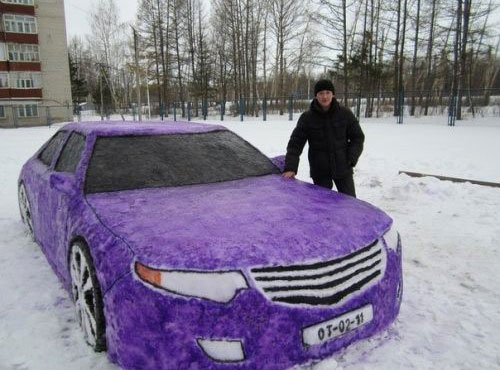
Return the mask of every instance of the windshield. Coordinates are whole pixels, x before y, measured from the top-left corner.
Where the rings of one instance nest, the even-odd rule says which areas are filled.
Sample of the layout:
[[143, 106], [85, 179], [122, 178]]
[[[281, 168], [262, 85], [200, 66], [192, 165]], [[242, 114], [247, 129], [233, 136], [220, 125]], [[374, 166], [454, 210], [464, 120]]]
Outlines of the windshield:
[[177, 186], [218, 182], [234, 180], [252, 176], [260, 176], [280, 172], [269, 159], [248, 143], [230, 131], [215, 131], [206, 133], [139, 136], [98, 137], [88, 166], [85, 187], [85, 193], [93, 193], [148, 188]]

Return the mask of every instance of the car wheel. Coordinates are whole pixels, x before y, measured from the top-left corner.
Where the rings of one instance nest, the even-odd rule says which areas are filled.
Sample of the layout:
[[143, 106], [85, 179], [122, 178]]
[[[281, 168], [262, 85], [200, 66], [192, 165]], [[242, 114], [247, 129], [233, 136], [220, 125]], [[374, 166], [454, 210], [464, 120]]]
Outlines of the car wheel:
[[73, 299], [75, 304], [78, 321], [83, 331], [86, 342], [97, 352], [106, 350], [105, 331], [105, 323], [102, 298], [100, 286], [97, 278], [88, 247], [84, 242], [76, 242], [72, 244], [70, 254], [70, 269]]
[[34, 240], [34, 233], [32, 217], [30, 205], [27, 195], [25, 187], [22, 182], [18, 190], [18, 198], [20, 211], [22, 220], [28, 228], [28, 232], [31, 239]]

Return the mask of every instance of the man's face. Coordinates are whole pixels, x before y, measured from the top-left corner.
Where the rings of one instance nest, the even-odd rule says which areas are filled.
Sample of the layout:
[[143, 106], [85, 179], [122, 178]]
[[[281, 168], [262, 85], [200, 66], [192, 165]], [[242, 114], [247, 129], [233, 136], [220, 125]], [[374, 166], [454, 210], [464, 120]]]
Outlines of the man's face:
[[327, 110], [330, 106], [334, 95], [331, 90], [323, 90], [321, 91], [320, 91], [316, 94], [316, 98], [319, 103], [323, 109]]

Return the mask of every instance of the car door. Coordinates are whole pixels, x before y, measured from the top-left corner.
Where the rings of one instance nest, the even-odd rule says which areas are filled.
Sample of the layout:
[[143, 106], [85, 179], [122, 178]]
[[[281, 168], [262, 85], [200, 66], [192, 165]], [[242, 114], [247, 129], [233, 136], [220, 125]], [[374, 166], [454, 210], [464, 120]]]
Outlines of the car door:
[[26, 190], [31, 193], [31, 197], [33, 201], [33, 215], [34, 231], [36, 239], [46, 253], [49, 260], [51, 256], [47, 246], [48, 237], [47, 232], [53, 216], [48, 211], [48, 195], [49, 189], [48, 178], [56, 158], [67, 136], [68, 131], [58, 131], [46, 144], [33, 162], [31, 169], [33, 176], [33, 184]]
[[[69, 230], [68, 217], [72, 207], [74, 207], [81, 199], [81, 185], [75, 174], [84, 149], [86, 139], [84, 135], [76, 132], [72, 132], [65, 144], [50, 175], [49, 182], [50, 191], [48, 195], [48, 207], [53, 217], [52, 230], [49, 234], [50, 238], [49, 242], [53, 249], [56, 269], [65, 269], [67, 258], [67, 246], [69, 242], [68, 228]], [[57, 271], [64, 276], [67, 271]]]

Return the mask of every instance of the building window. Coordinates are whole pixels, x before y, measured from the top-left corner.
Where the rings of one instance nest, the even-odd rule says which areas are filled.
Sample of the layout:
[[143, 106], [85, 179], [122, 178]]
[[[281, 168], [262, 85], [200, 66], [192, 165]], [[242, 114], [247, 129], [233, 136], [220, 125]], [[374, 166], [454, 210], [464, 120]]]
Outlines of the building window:
[[3, 105], [0, 105], [0, 118], [5, 118], [5, 109]]
[[0, 43], [0, 61], [4, 61], [7, 60], [6, 45], [5, 43]]
[[6, 72], [0, 72], [0, 88], [8, 88], [9, 86], [9, 74]]
[[34, 5], [34, 0], [2, 0], [2, 2], [14, 4], [29, 5]]
[[4, 18], [4, 27], [6, 32], [20, 33], [35, 34], [37, 33], [37, 29], [36, 18], [31, 16], [12, 15], [8, 14], [3, 16]]
[[8, 55], [9, 61], [26, 61], [28, 62], [39, 61], [39, 49], [38, 45], [22, 44], [7, 44]]
[[27, 72], [10, 72], [10, 84], [11, 88], [25, 89], [42, 88], [41, 77], [41, 73]]
[[36, 104], [26, 104], [22, 105], [18, 105], [18, 113], [19, 117], [38, 117], [38, 105]]

